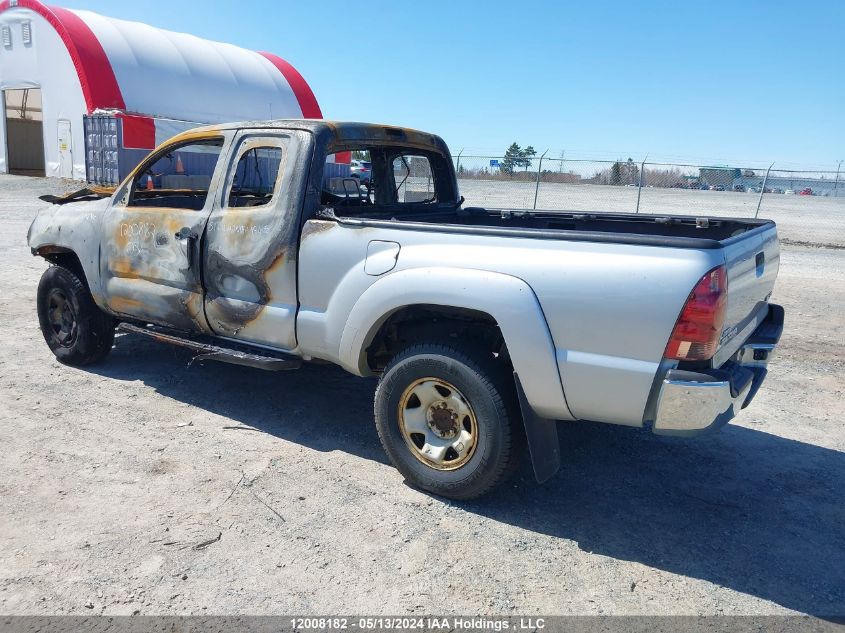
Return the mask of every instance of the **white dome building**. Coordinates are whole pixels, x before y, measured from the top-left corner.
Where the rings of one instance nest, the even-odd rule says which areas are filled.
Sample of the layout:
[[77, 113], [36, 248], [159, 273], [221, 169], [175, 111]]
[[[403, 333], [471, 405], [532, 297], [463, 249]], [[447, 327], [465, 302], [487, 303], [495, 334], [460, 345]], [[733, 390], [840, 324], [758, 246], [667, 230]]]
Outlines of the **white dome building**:
[[177, 132], [201, 124], [268, 118], [323, 118], [319, 106], [305, 79], [289, 64], [274, 54], [249, 50], [139, 23], [110, 18], [90, 12], [48, 7], [35, 0], [0, 0], [0, 107], [0, 171], [83, 179], [106, 183], [118, 182], [152, 147]]

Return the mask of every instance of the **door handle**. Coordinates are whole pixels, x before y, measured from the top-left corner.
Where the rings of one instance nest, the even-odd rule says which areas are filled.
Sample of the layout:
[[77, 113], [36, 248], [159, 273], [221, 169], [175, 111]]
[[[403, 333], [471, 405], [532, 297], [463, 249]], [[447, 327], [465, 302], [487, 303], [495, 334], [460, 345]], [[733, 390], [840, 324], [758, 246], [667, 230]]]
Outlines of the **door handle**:
[[188, 227], [182, 227], [179, 231], [175, 233], [174, 237], [179, 240], [188, 239], [195, 239], [199, 236], [195, 233]]
[[188, 227], [184, 227], [174, 234], [174, 237], [178, 240], [186, 240], [187, 244], [187, 249], [188, 269], [192, 268], [194, 260], [194, 250], [196, 242], [199, 236]]

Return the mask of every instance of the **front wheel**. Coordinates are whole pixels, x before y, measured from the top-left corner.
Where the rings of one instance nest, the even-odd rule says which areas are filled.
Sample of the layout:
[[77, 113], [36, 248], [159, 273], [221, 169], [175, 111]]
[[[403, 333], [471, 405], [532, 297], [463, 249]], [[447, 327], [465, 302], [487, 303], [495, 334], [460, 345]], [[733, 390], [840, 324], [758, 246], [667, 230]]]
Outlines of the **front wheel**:
[[385, 369], [375, 395], [375, 421], [382, 445], [394, 465], [414, 487], [454, 499], [473, 499], [488, 492], [513, 472], [519, 456], [520, 422], [515, 410], [512, 377], [497, 367], [493, 356], [452, 344], [420, 344], [400, 352]]
[[52, 266], [43, 273], [38, 287], [37, 308], [40, 326], [46, 342], [58, 360], [64, 364], [82, 366], [101, 361], [110, 351], [114, 340], [115, 324], [113, 318], [101, 310], [95, 303], [87, 287], [76, 274], [61, 266]]

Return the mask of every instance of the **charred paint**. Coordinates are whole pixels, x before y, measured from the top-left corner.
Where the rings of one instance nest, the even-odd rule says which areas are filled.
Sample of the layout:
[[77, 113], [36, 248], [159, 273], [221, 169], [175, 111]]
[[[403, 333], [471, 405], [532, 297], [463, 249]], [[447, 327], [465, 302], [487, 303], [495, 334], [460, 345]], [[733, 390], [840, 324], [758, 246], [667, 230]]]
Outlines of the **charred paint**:
[[112, 265], [112, 270], [118, 275], [122, 277], [133, 278], [137, 279], [139, 276], [136, 271], [132, 260], [128, 257], [118, 257], [113, 260]]
[[337, 223], [335, 221], [325, 220], [310, 220], [303, 226], [301, 238], [304, 241], [318, 234], [329, 231], [338, 227]]
[[[272, 290], [267, 275], [285, 263], [285, 250], [279, 252], [266, 254], [258, 261], [244, 264], [225, 258], [219, 251], [210, 252], [206, 262], [207, 306], [212, 327], [218, 327], [229, 333], [236, 334], [250, 322], [258, 318], [264, 308], [272, 299]], [[227, 279], [234, 279], [241, 285], [240, 298], [234, 297], [232, 287], [227, 287]], [[255, 296], [250, 297], [244, 286], [255, 289]]]
[[286, 258], [286, 253], [287, 252], [283, 251], [279, 253], [271, 263], [267, 270], [268, 275], [278, 269], [285, 264]]
[[114, 297], [109, 303], [112, 310], [118, 314], [129, 315], [136, 314], [139, 310], [143, 309], [143, 302], [139, 300], [125, 297]]
[[[312, 218], [320, 207], [322, 168], [327, 153], [362, 145], [418, 147], [447, 155], [449, 151], [441, 139], [415, 130], [387, 126], [299, 120], [243, 123], [194, 129], [176, 136], [154, 149], [151, 160], [171, 147], [188, 142], [223, 138], [220, 160], [205, 211], [128, 206], [129, 188], [148, 162], [140, 162], [112, 198], [59, 205], [36, 218], [30, 231], [30, 247], [65, 248], [77, 254], [92, 282], [92, 291], [101, 306], [116, 313], [184, 330], [232, 336], [289, 349], [296, 346], [297, 268], [300, 242], [340, 229], [339, 223], [315, 218], [300, 225], [301, 217]], [[231, 209], [221, 208], [219, 195], [243, 146], [263, 146], [276, 138], [282, 151], [277, 194], [269, 205]], [[64, 198], [87, 198], [110, 194], [112, 190], [92, 187]], [[185, 226], [198, 237], [195, 241], [177, 237]], [[57, 213], [63, 207], [75, 213]]]
[[109, 310], [117, 314], [190, 331], [208, 332], [203, 315], [201, 290], [198, 277], [192, 268], [188, 255], [193, 255], [187, 246], [175, 238], [175, 234], [185, 225], [191, 226], [203, 221], [195, 211], [176, 209], [118, 206], [107, 216], [104, 228], [110, 237], [102, 246], [103, 267], [102, 272], [106, 290], [106, 304]]

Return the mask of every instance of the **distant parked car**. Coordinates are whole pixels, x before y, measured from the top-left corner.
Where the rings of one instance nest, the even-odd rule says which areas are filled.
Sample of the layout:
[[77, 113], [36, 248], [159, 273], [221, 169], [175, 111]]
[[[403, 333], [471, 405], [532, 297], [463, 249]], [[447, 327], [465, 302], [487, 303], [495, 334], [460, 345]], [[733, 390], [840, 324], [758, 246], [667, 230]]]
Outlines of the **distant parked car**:
[[744, 192], [746, 191], [746, 187], [741, 184], [737, 184], [733, 186], [733, 191], [738, 192]]
[[760, 193], [761, 189], [760, 187], [754, 186], [749, 186], [747, 190], [748, 192], [753, 193]]
[[368, 161], [352, 160], [350, 164], [351, 167], [350, 172], [350, 176], [357, 179], [362, 183], [366, 183], [370, 182], [372, 173], [372, 163]]
[[772, 193], [779, 194], [783, 194], [784, 192], [785, 191], [781, 188], [773, 188], [772, 191]]
[[794, 195], [795, 193], [796, 192], [792, 189], [786, 189], [784, 192], [784, 194], [789, 195]]
[[809, 187], [807, 187], [801, 190], [799, 195], [810, 196], [814, 195], [813, 190]]
[[715, 185], [715, 186], [711, 188], [716, 191], [725, 191], [725, 189], [724, 185]]
[[698, 187], [701, 190], [709, 190], [711, 187], [705, 184], [703, 184]]

